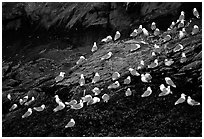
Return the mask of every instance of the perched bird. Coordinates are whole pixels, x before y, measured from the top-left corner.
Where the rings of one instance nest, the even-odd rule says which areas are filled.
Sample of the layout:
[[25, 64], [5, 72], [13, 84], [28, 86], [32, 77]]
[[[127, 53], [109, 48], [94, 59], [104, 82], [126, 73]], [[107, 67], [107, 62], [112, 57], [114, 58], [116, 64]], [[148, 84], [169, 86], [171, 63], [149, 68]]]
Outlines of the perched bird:
[[129, 76], [124, 80], [124, 84], [130, 84], [131, 82], [131, 77]]
[[24, 96], [22, 100], [23, 100], [23, 103], [27, 102], [28, 98], [29, 98], [27, 94], [26, 96]]
[[66, 105], [73, 105], [77, 104], [77, 100], [74, 99], [69, 102], [65, 102]]
[[98, 72], [96, 72], [95, 75], [92, 80], [92, 84], [93, 82], [94, 84], [100, 80], [100, 76]]
[[199, 13], [195, 7], [193, 10], [193, 15], [197, 18], [199, 19], [200, 18]]
[[96, 97], [93, 97], [89, 102], [88, 100], [87, 105], [92, 105], [98, 102], [100, 102], [100, 98]]
[[165, 59], [164, 62], [166, 66], [170, 66], [174, 63], [173, 59]]
[[114, 37], [114, 41], [118, 40], [121, 36], [120, 32], [118, 31], [116, 31], [116, 33]]
[[147, 28], [142, 28], [143, 34], [145, 36], [149, 36], [149, 32], [145, 29]]
[[187, 33], [186, 32], [185, 28], [182, 28], [181, 32], [180, 30], [179, 33], [179, 39], [181, 39], [185, 37]]
[[170, 35], [166, 35], [164, 38], [164, 42], [170, 41], [171, 40], [171, 36]]
[[80, 56], [79, 60], [75, 63], [78, 65], [79, 65], [83, 63], [85, 60], [86, 62], [86, 58], [84, 56]]
[[45, 109], [45, 105], [43, 103], [41, 106], [37, 107], [33, 107], [34, 110], [40, 112], [44, 110]]
[[114, 54], [112, 52], [108, 52], [108, 54], [107, 54], [102, 57], [101, 56], [101, 60], [106, 60], [110, 58], [112, 58], [110, 57]]
[[[159, 98], [161, 96], [165, 96], [169, 94], [172, 94], [172, 90], [171, 92], [170, 87], [169, 85], [167, 88], [162, 84], [161, 86], [160, 84], [160, 90], [163, 91], [159, 94]], [[163, 85], [163, 86], [162, 87], [162, 85]]]
[[120, 79], [120, 74], [118, 72], [114, 72], [112, 75], [112, 80], [114, 81], [118, 79], [119, 77]]
[[184, 26], [184, 20], [181, 20], [178, 25], [178, 29], [181, 28], [185, 27]]
[[182, 52], [182, 57], [181, 55], [180, 63], [183, 63], [187, 61], [187, 60], [186, 56], [184, 52]]
[[143, 28], [141, 24], [137, 30], [138, 35], [142, 33], [143, 32]]
[[[92, 96], [89, 94], [87, 95], [86, 95], [83, 97], [81, 99], [83, 103], [90, 102], [88, 101], [92, 100]], [[76, 104], [78, 103], [73, 103]]]
[[101, 40], [101, 42], [103, 42], [107, 43], [111, 41], [112, 41], [112, 37], [111, 36], [107, 36], [107, 37]]
[[194, 25], [191, 33], [192, 35], [196, 35], [199, 31], [199, 27], [196, 25]]
[[32, 113], [32, 109], [30, 108], [28, 108], [27, 112], [24, 112], [26, 113], [22, 115], [22, 118], [26, 118], [30, 116]]
[[91, 52], [93, 52], [97, 51], [98, 48], [95, 41], [91, 50]]
[[33, 97], [32, 97], [31, 100], [30, 100], [23, 105], [28, 106], [36, 99]]
[[107, 103], [109, 101], [110, 97], [108, 94], [104, 94], [102, 97], [103, 101]]
[[156, 23], [154, 22], [152, 22], [151, 26], [151, 30], [155, 30], [156, 28]]
[[108, 89], [114, 89], [119, 87], [120, 85], [118, 81], [117, 81], [112, 84], [108, 86]]
[[21, 105], [25, 104], [24, 103], [23, 99], [19, 99], [19, 104]]
[[100, 94], [101, 92], [101, 91], [98, 87], [94, 87], [94, 89], [92, 89], [92, 91], [95, 95], [95, 96]]
[[148, 64], [148, 68], [154, 68], [158, 66], [158, 59], [155, 59], [154, 62], [152, 62], [149, 66]]
[[173, 104], [175, 105], [185, 102], [186, 98], [186, 96], [183, 92], [181, 95], [181, 97]]
[[135, 30], [130, 34], [130, 37], [136, 37], [138, 33], [137, 29], [133, 29]]
[[183, 45], [180, 44], [176, 45], [176, 46], [173, 50], [173, 52], [177, 52], [183, 49], [184, 48]]
[[160, 30], [157, 28], [155, 29], [153, 34], [155, 35], [153, 36], [158, 36], [160, 34]]
[[140, 48], [141, 48], [140, 44], [134, 44], [136, 45], [131, 45], [130, 48], [130, 52], [133, 52], [139, 49]]
[[83, 100], [79, 100], [81, 101], [77, 104], [75, 104], [71, 105], [71, 109], [73, 109], [77, 110], [83, 108], [84, 104], [83, 106]]
[[80, 77], [79, 82], [80, 86], [84, 86], [85, 84], [85, 79], [83, 74], [81, 74]]
[[156, 56], [156, 54], [153, 50], [151, 54], [152, 58], [154, 56]]
[[10, 111], [16, 110], [15, 109], [19, 106], [17, 104], [13, 104], [9, 110]]
[[166, 77], [165, 78], [166, 84], [167, 84], [175, 88], [176, 88], [176, 86], [172, 80], [170, 79], [172, 78]]
[[56, 78], [55, 76], [55, 81], [56, 83], [62, 81], [64, 78], [65, 72], [60, 72], [60, 73]]
[[140, 96], [143, 97], [147, 97], [151, 95], [152, 91], [151, 87], [148, 87], [146, 91]]
[[130, 88], [128, 88], [125, 93], [126, 96], [131, 96], [132, 94], [132, 90], [131, 92]]
[[60, 96], [56, 95], [54, 97], [57, 104], [60, 104], [58, 103], [62, 102], [59, 97]]
[[55, 112], [59, 111], [65, 108], [65, 104], [62, 102], [58, 103], [58, 106], [52, 110]]
[[7, 99], [11, 100], [11, 94], [9, 94], [11, 93], [7, 94]]
[[131, 75], [136, 76], [140, 76], [140, 73], [136, 72], [138, 71], [132, 68], [127, 69], [130, 71]]
[[187, 98], [187, 103], [192, 106], [200, 105], [200, 103], [194, 100], [189, 96]]
[[75, 124], [75, 122], [73, 118], [71, 119], [70, 120], [65, 127], [65, 128], [69, 128], [74, 126]]
[[141, 81], [144, 82], [151, 82], [152, 76], [148, 73], [144, 73], [146, 74], [141, 74]]
[[175, 22], [173, 21], [170, 26], [170, 29], [174, 28], [175, 24]]
[[178, 21], [184, 20], [185, 19], [185, 15], [184, 11], [181, 11], [181, 13], [179, 17]]

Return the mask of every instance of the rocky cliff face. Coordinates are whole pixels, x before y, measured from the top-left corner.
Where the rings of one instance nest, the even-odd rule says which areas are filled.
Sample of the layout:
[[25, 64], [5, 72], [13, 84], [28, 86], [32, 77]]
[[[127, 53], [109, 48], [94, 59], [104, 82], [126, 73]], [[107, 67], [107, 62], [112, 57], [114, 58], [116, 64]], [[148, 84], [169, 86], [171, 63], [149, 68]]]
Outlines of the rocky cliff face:
[[[202, 106], [190, 106], [186, 102], [178, 105], [173, 105], [183, 92], [202, 104], [202, 22], [202, 14], [200, 19], [196, 19], [192, 14], [192, 10], [195, 6], [201, 15], [201, 3], [3, 3], [3, 27], [2, 96], [2, 132], [3, 136], [202, 136]], [[102, 89], [99, 99], [105, 93], [109, 95], [110, 99], [108, 103], [101, 102], [88, 106], [85, 103], [83, 108], [75, 111], [68, 106], [62, 110], [54, 113], [53, 110], [57, 105], [54, 96], [57, 94], [63, 103], [75, 99], [79, 102], [85, 89], [87, 94], [94, 95], [92, 91], [93, 87], [98, 87]], [[150, 36], [146, 37], [142, 35], [135, 38], [130, 38], [129, 34], [141, 24], [152, 34], [150, 27], [152, 21], [156, 22], [159, 29], [161, 29], [162, 35], [158, 37]], [[178, 36], [180, 29], [175, 29], [170, 32], [166, 31], [172, 21], [176, 21], [180, 15], [181, 9], [185, 11], [186, 27], [187, 36], [179, 40]], [[176, 88], [171, 88], [173, 93], [163, 97], [157, 96], [161, 92], [159, 86], [166, 81], [163, 79], [168, 76], [176, 83]], [[140, 76], [132, 76], [128, 70], [128, 67], [137, 68], [142, 59], [145, 64], [142, 69], [137, 71], [141, 74], [150, 73], [153, 80], [149, 83], [142, 82]], [[108, 86], [112, 83], [111, 76], [116, 70], [122, 75], [118, 80], [122, 86], [115, 89], [108, 89]], [[120, 40], [104, 44], [99, 41], [108, 35], [113, 36], [118, 29], [121, 33]], [[46, 108], [43, 112], [33, 111], [32, 115], [24, 119], [20, 118], [28, 109], [42, 105], [45, 104]], [[19, 104], [19, 99], [27, 95], [36, 99], [27, 106]], [[96, 71], [100, 73], [101, 78], [99, 82], [95, 84], [90, 83]], [[151, 87], [153, 92], [149, 97], [144, 98], [140, 97], [149, 86]], [[65, 72], [65, 77], [63, 81], [56, 83], [55, 78], [61, 71]], [[76, 124], [73, 128], [64, 128], [71, 118], [75, 118]], [[76, 66], [76, 62], [82, 54], [88, 59], [84, 63]], [[199, 33], [195, 35], [191, 35], [193, 25], [198, 25], [200, 29]], [[79, 84], [80, 74], [84, 74], [86, 85], [81, 87]], [[101, 57], [111, 51], [113, 55], [110, 59], [101, 61]], [[147, 67], [156, 59], [158, 59], [158, 66], [151, 69]], [[91, 53], [93, 42], [97, 42], [98, 49], [95, 53]], [[156, 43], [160, 48], [160, 52], [153, 56], [151, 55], [155, 48]], [[172, 39], [167, 42], [163, 42], [163, 37], [168, 34], [172, 35]], [[165, 66], [165, 59], [173, 59], [174, 63], [170, 66]], [[182, 44], [184, 48], [180, 51], [176, 52], [173, 50], [178, 44]], [[124, 79], [131, 75], [131, 82], [128, 86], [124, 84]], [[133, 91], [131, 96], [127, 97], [124, 95], [128, 87]], [[141, 45], [140, 49], [133, 51], [129, 50], [137, 44]], [[13, 104], [19, 105], [13, 112], [8, 110]], [[186, 53], [186, 58], [182, 60], [182, 53]], [[11, 94], [11, 100], [6, 96]]]

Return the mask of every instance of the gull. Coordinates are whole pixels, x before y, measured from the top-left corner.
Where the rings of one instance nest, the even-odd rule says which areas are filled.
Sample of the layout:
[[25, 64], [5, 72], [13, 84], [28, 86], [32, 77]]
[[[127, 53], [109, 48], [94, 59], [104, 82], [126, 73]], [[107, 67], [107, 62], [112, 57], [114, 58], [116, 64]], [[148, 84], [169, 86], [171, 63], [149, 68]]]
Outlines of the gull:
[[192, 106], [200, 105], [200, 103], [194, 100], [189, 96], [187, 98], [187, 103]]
[[[160, 90], [163, 91], [159, 94], [159, 98], [161, 96], [165, 96], [169, 94], [172, 94], [172, 90], [171, 92], [170, 87], [169, 85], [167, 88], [162, 84], [161, 86], [160, 84]], [[162, 87], [162, 85], [163, 85], [163, 86]]]
[[77, 100], [74, 99], [69, 102], [65, 102], [66, 105], [73, 105], [77, 104]]
[[176, 46], [173, 50], [173, 52], [176, 52], [182, 50], [184, 48], [183, 45], [180, 44], [176, 45]]
[[114, 72], [112, 75], [112, 80], [114, 81], [118, 79], [119, 77], [120, 79], [120, 74], [118, 72]]
[[109, 101], [110, 97], [108, 94], [104, 94], [102, 97], [103, 101], [107, 103]]
[[86, 62], [86, 58], [84, 56], [80, 56], [79, 60], [76, 62], [77, 65], [82, 64], [85, 60]]
[[170, 26], [170, 30], [171, 29], [175, 26], [175, 22], [173, 21]]
[[184, 26], [184, 20], [181, 20], [178, 25], [178, 29], [181, 28], [185, 27]]
[[85, 79], [83, 74], [81, 74], [80, 77], [79, 82], [80, 86], [84, 86], [85, 84]]
[[71, 109], [73, 109], [77, 110], [83, 108], [84, 104], [83, 106], [83, 101], [81, 99], [80, 102], [77, 104], [75, 104], [71, 105]]
[[164, 38], [164, 42], [166, 42], [170, 40], [171, 40], [171, 36], [170, 35], [166, 35]]
[[132, 90], [131, 92], [130, 88], [128, 88], [125, 93], [126, 96], [131, 96], [132, 94]]
[[100, 102], [100, 98], [96, 97], [92, 98], [89, 102], [88, 100], [87, 105], [92, 105], [98, 102]]
[[146, 97], [150, 96], [152, 92], [151, 87], [148, 87], [146, 91], [140, 96], [142, 97]]
[[57, 104], [60, 104], [58, 103], [62, 102], [59, 98], [58, 94], [57, 96], [56, 94], [54, 97]]
[[23, 99], [19, 99], [19, 104], [21, 105], [25, 104], [24, 103]]
[[179, 33], [179, 39], [181, 39], [185, 37], [187, 33], [186, 32], [185, 28], [182, 28], [181, 32], [180, 30]]
[[184, 20], [185, 16], [185, 15], [184, 11], [181, 11], [181, 13], [179, 17], [178, 21]]
[[157, 27], [154, 32], [154, 36], [158, 36], [160, 33], [160, 31]]
[[114, 41], [118, 40], [121, 36], [120, 32], [118, 31], [116, 31], [116, 33], [114, 37]]
[[98, 72], [96, 72], [95, 75], [92, 80], [92, 83], [95, 83], [99, 81], [100, 80], [100, 76]]
[[112, 37], [110, 35], [105, 38], [100, 41], [103, 42], [107, 43], [111, 41], [112, 41]]
[[33, 107], [34, 110], [40, 112], [44, 110], [45, 109], [45, 105], [43, 103], [41, 106], [37, 107]]
[[73, 118], [71, 119], [70, 120], [65, 127], [65, 128], [69, 128], [74, 126], [75, 124], [75, 122]]
[[199, 13], [195, 7], [193, 10], [193, 15], [197, 18], [199, 19], [200, 18]]
[[100, 94], [101, 92], [101, 91], [98, 87], [94, 87], [94, 89], [92, 89], [92, 91], [95, 95], [95, 96]]
[[127, 69], [130, 71], [131, 75], [136, 76], [140, 76], [140, 73], [136, 72], [138, 71], [132, 68]]
[[11, 93], [7, 94], [7, 99], [11, 100], [11, 95], [9, 94]]
[[62, 102], [58, 103], [59, 105], [55, 108], [52, 110], [55, 112], [59, 111], [65, 108], [65, 104]]
[[148, 64], [148, 68], [154, 68], [158, 66], [158, 59], [155, 59], [154, 62], [152, 62], [149, 66]]
[[97, 51], [98, 48], [95, 41], [91, 50], [91, 52], [93, 52]]
[[108, 54], [107, 54], [102, 57], [101, 56], [101, 60], [106, 60], [110, 58], [112, 58], [110, 57], [114, 54], [112, 52], [108, 52]]
[[17, 104], [13, 104], [9, 110], [10, 111], [16, 110], [15, 109], [19, 106]]
[[130, 48], [130, 52], [133, 52], [139, 49], [140, 48], [141, 48], [140, 44], [134, 44], [136, 45], [131, 45]]
[[187, 59], [185, 54], [186, 53], [182, 52], [182, 56], [180, 60], [180, 63], [182, 63], [186, 62]]
[[173, 104], [175, 105], [185, 102], [186, 98], [186, 96], [183, 92], [181, 95], [181, 97]]
[[118, 81], [117, 81], [112, 84], [108, 86], [108, 89], [114, 89], [119, 87], [120, 85]]
[[26, 118], [30, 116], [32, 113], [32, 109], [30, 108], [28, 108], [27, 112], [24, 112], [26, 113], [22, 115], [22, 118]]
[[136, 37], [138, 33], [137, 29], [133, 29], [135, 30], [130, 34], [130, 37]]
[[124, 84], [130, 84], [131, 80], [131, 77], [129, 76], [124, 80]]
[[30, 100], [23, 105], [28, 106], [36, 99], [33, 97], [32, 97], [31, 100]]
[[23, 103], [27, 102], [28, 98], [28, 95], [24, 96], [22, 100], [23, 100]]
[[170, 66], [174, 63], [173, 59], [168, 59], [170, 60], [166, 59], [165, 58], [164, 62], [166, 66]]
[[152, 22], [151, 26], [151, 30], [155, 30], [156, 28], [156, 23], [154, 22]]
[[196, 25], [194, 25], [191, 33], [193, 35], [197, 34], [199, 31], [199, 27]]
[[137, 31], [139, 35], [140, 34], [143, 32], [143, 28], [142, 25], [140, 25]]
[[145, 29], [147, 28], [142, 28], [142, 29], [144, 36], [149, 36], [149, 32]]
[[65, 72], [60, 72], [60, 73], [56, 78], [55, 76], [55, 81], [56, 83], [62, 81], [64, 78]]
[[172, 78], [166, 77], [165, 76], [165, 80], [167, 84], [175, 88], [176, 88], [176, 86], [172, 80], [170, 79]]
[[[89, 94], [87, 95], [86, 95], [83, 97], [81, 99], [83, 103], [90, 102], [88, 101], [92, 100], [92, 96]], [[76, 102], [74, 105], [77, 104]]]
[[144, 82], [151, 82], [152, 76], [148, 73], [144, 73], [146, 74], [141, 74], [141, 81]]

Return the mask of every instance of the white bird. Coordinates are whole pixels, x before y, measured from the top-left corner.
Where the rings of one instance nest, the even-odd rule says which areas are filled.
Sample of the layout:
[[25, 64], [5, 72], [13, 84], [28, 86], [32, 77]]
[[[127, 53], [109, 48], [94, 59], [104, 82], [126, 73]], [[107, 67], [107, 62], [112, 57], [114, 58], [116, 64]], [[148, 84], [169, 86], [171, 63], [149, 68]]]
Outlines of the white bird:
[[199, 19], [200, 18], [199, 13], [195, 7], [193, 10], [193, 15], [197, 18]]
[[200, 105], [200, 103], [194, 100], [189, 96], [187, 98], [187, 103], [192, 106]]
[[170, 26], [170, 30], [171, 29], [175, 26], [175, 22], [173, 21]]
[[[159, 94], [159, 98], [161, 96], [165, 96], [169, 94], [172, 94], [172, 90], [171, 92], [170, 87], [169, 85], [167, 88], [164, 86], [160, 86], [160, 90], [163, 91]], [[163, 87], [163, 88], [162, 89], [162, 87]]]
[[185, 37], [187, 33], [186, 32], [185, 28], [184, 28], [180, 31], [179, 32], [179, 39], [181, 39]]
[[[88, 101], [92, 100], [92, 96], [89, 94], [87, 95], [86, 95], [83, 97], [81, 99], [83, 103], [90, 102]], [[76, 102], [75, 104], [77, 104]]]
[[98, 72], [96, 72], [95, 75], [92, 80], [92, 83], [95, 83], [99, 81], [100, 80], [100, 76]]
[[28, 106], [36, 99], [33, 97], [32, 97], [31, 100], [30, 100], [23, 105]]
[[116, 33], [114, 37], [114, 41], [118, 40], [121, 36], [120, 32], [118, 31], [116, 31]]
[[71, 119], [70, 120], [65, 127], [65, 128], [69, 128], [74, 126], [75, 124], [75, 122], [73, 118]]
[[160, 87], [161, 92], [162, 91], [166, 88], [164, 84], [161, 84]]
[[144, 82], [151, 82], [152, 76], [148, 73], [144, 73], [146, 74], [141, 74], [141, 81]]
[[45, 105], [43, 103], [41, 106], [37, 107], [33, 107], [34, 110], [40, 112], [44, 110], [45, 109]]
[[140, 76], [140, 73], [136, 72], [138, 71], [132, 68], [127, 69], [130, 71], [131, 75], [136, 76]]
[[148, 68], [154, 68], [158, 66], [158, 59], [155, 59], [154, 62], [152, 62], [149, 66], [148, 64]]
[[7, 99], [11, 100], [11, 94], [9, 94], [11, 93], [7, 94]]
[[130, 88], [128, 88], [125, 93], [126, 96], [131, 96], [132, 94], [132, 90], [131, 92]]
[[110, 35], [105, 38], [100, 41], [103, 42], [107, 43], [111, 41], [112, 41], [112, 37]]
[[77, 110], [83, 108], [84, 104], [83, 106], [83, 100], [79, 100], [81, 101], [77, 104], [75, 104], [71, 105], [71, 109], [73, 109]]
[[152, 90], [151, 87], [148, 87], [146, 91], [140, 96], [143, 97], [147, 97], [151, 95], [152, 94]]
[[178, 29], [181, 28], [185, 27], [184, 26], [184, 20], [181, 20], [178, 25]]
[[142, 28], [142, 29], [144, 36], [149, 36], [149, 32], [145, 29], [147, 28]]
[[101, 56], [101, 60], [106, 60], [110, 58], [112, 58], [110, 57], [114, 54], [112, 52], [108, 52], [108, 54], [107, 54], [102, 57]]
[[17, 104], [13, 104], [9, 110], [10, 111], [16, 110], [15, 109], [19, 106]]
[[199, 27], [196, 25], [194, 25], [191, 33], [193, 35], [197, 34], [199, 31]]
[[185, 19], [185, 15], [184, 11], [181, 11], [181, 13], [178, 20], [180, 21]]
[[19, 99], [19, 104], [21, 105], [25, 104], [24, 103], [23, 99]]
[[125, 79], [124, 80], [124, 84], [130, 84], [131, 82], [131, 77], [129, 76]]
[[139, 49], [140, 48], [141, 48], [140, 44], [133, 44], [135, 45], [131, 45], [130, 48], [130, 52], [133, 52]]
[[91, 52], [93, 52], [97, 51], [98, 48], [95, 41], [91, 50]]
[[85, 84], [85, 79], [83, 74], [81, 74], [80, 77], [79, 82], [80, 86], [84, 86]]
[[151, 26], [151, 30], [155, 30], [156, 28], [156, 23], [154, 22], [152, 22]]
[[100, 98], [96, 97], [93, 97], [89, 102], [88, 100], [87, 105], [92, 105], [98, 102], [100, 102]]
[[156, 54], [153, 50], [151, 54], [152, 58], [154, 56], [156, 56]]
[[27, 94], [26, 96], [24, 96], [22, 100], [23, 100], [23, 103], [27, 102], [28, 98], [29, 98]]
[[108, 89], [114, 89], [119, 87], [120, 85], [118, 81], [117, 81], [112, 84], [108, 86]]
[[158, 36], [160, 33], [160, 31], [157, 27], [154, 32], [154, 36]]
[[109, 101], [110, 97], [108, 94], [104, 94], [102, 97], [103, 101], [107, 103]]
[[170, 35], [166, 35], [164, 38], [164, 42], [171, 40], [171, 36]]
[[185, 102], [186, 98], [186, 96], [183, 92], [181, 95], [181, 97], [173, 104], [175, 105]]
[[95, 95], [95, 96], [100, 94], [101, 92], [101, 91], [98, 87], [94, 87], [94, 89], [92, 89], [92, 91]]
[[69, 102], [65, 102], [66, 105], [73, 105], [77, 104], [77, 100], [74, 99]]
[[60, 102], [57, 107], [52, 110], [55, 112], [59, 111], [65, 108], [65, 104], [62, 102]]
[[55, 78], [56, 83], [62, 81], [64, 78], [65, 72], [60, 72], [60, 74], [56, 77]]
[[180, 44], [176, 45], [176, 46], [173, 50], [173, 52], [176, 52], [182, 50], [184, 48], [183, 45]]
[[54, 97], [57, 104], [60, 104], [58, 103], [62, 102], [59, 98], [58, 94], [57, 96], [56, 94]]
[[114, 72], [112, 75], [112, 80], [114, 81], [118, 79], [119, 77], [120, 79], [120, 74], [118, 72]]
[[142, 33], [143, 32], [143, 28], [142, 25], [140, 25], [137, 31], [138, 33], [138, 35]]
[[172, 78], [166, 77], [165, 78], [166, 84], [167, 84], [175, 88], [176, 88], [176, 86], [172, 80], [170, 79]]
[[138, 33], [137, 29], [133, 29], [135, 30], [130, 34], [130, 37], [136, 37]]
[[86, 62], [86, 58], [84, 56], [80, 56], [79, 60], [75, 63], [78, 65], [79, 65], [83, 63], [85, 60]]
[[32, 113], [32, 109], [30, 108], [28, 108], [27, 112], [24, 112], [26, 113], [22, 115], [22, 118], [26, 118], [30, 116]]
[[182, 57], [181, 55], [180, 63], [183, 63], [187, 61], [187, 60], [186, 56], [184, 52], [182, 52]]
[[174, 63], [173, 59], [165, 59], [164, 62], [166, 66], [170, 66]]

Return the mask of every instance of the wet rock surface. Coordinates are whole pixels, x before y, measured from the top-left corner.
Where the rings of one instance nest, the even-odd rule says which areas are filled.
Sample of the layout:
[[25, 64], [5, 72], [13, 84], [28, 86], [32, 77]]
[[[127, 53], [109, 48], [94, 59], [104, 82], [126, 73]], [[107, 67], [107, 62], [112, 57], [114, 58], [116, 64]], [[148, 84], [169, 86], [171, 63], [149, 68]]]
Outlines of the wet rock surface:
[[[86, 45], [79, 47], [74, 46], [69, 40], [63, 39], [61, 41], [62, 36], [54, 39], [50, 38], [45, 40], [32, 38], [31, 41], [25, 42], [20, 40], [14, 45], [3, 43], [3, 47], [11, 46], [3, 51], [2, 74], [2, 136], [9, 136], [81, 136], [156, 136], [202, 136], [202, 106], [191, 106], [185, 103], [174, 106], [174, 102], [179, 98], [181, 93], [184, 93], [202, 104], [202, 29], [201, 23], [202, 19], [197, 19], [190, 17], [192, 21], [186, 29], [188, 35], [182, 39], [178, 39], [178, 29], [173, 35], [173, 39], [168, 42], [162, 43], [161, 39], [141, 36], [133, 39], [125, 36], [129, 36], [129, 32], [143, 23], [149, 26], [148, 22], [161, 16], [164, 15], [165, 7], [175, 7], [170, 9], [174, 12], [166, 11], [169, 14], [173, 14], [176, 10], [190, 8], [181, 3], [174, 4], [140, 3], [133, 3], [129, 5], [125, 3], [59, 3], [55, 5], [51, 3], [5, 3], [2, 7], [8, 11], [3, 12], [3, 29], [8, 31], [8, 23], [14, 26], [10, 20], [17, 22], [16, 18], [21, 17], [18, 22], [22, 22], [22, 18], [25, 13], [29, 15], [34, 24], [38, 24], [43, 27], [47, 26], [47, 30], [54, 28], [67, 28], [70, 32], [81, 23], [86, 29], [96, 25], [105, 26], [115, 32], [115, 29], [122, 29], [121, 34], [125, 34], [120, 40], [104, 44], [99, 44], [99, 40], [105, 36], [108, 30], [98, 34], [97, 39], [97, 44], [99, 49], [95, 52], [91, 53], [94, 38], [89, 36], [86, 40]], [[67, 106], [63, 110], [56, 112], [52, 111], [57, 105], [54, 97], [56, 93], [63, 102], [68, 102], [75, 99], [79, 102], [85, 89], [87, 94], [95, 95], [92, 91], [93, 87], [98, 87], [102, 90], [99, 97], [106, 93], [111, 97], [108, 103], [100, 102], [96, 104], [88, 106], [84, 105], [83, 109], [74, 110]], [[164, 77], [171, 77], [177, 87], [170, 90], [174, 93], [164, 97], [158, 97], [160, 84], [165, 83]], [[145, 64], [143, 68], [139, 70], [139, 73], [150, 73], [153, 80], [149, 83], [142, 82], [140, 76], [132, 76], [128, 70], [130, 67], [136, 69], [140, 62], [143, 59]], [[119, 72], [121, 76], [118, 80], [120, 83], [120, 87], [115, 89], [108, 89], [108, 86], [114, 82], [110, 79], [115, 71]], [[32, 115], [23, 119], [20, 117], [30, 108], [41, 106], [43, 103], [47, 107], [41, 112], [33, 111]], [[27, 95], [29, 101], [33, 95], [36, 99], [29, 106], [19, 105], [19, 99]], [[16, 56], [9, 59], [9, 55], [5, 52], [15, 47], [22, 48], [20, 52], [13, 52]], [[16, 11], [24, 9], [23, 13], [17, 11], [18, 15], [8, 14], [10, 8], [4, 8], [4, 6], [17, 7]], [[190, 33], [194, 24], [198, 25], [201, 31], [196, 35], [192, 36]], [[152, 57], [151, 53], [154, 49], [155, 42], [161, 47], [161, 52]], [[60, 72], [65, 72], [65, 77], [63, 81], [56, 83], [55, 78]], [[153, 92], [149, 97], [143, 98], [141, 96], [150, 85]], [[155, 68], [149, 70], [148, 66], [156, 58], [158, 59], [159, 65]], [[91, 83], [96, 71], [98, 72], [101, 78], [95, 85]], [[75, 127], [65, 128], [65, 125], [69, 122], [72, 117], [76, 121]], [[83, 63], [76, 66], [76, 62], [82, 54], [88, 59]], [[179, 43], [183, 45], [184, 49], [178, 52], [173, 52], [174, 47]], [[175, 62], [170, 66], [165, 66], [164, 61], [167, 58], [172, 58]], [[101, 57], [111, 51], [113, 54], [109, 60], [101, 60]], [[84, 74], [86, 84], [82, 86], [79, 85], [80, 74]], [[134, 51], [130, 51], [130, 47], [138, 43], [142, 47]], [[123, 83], [127, 76], [131, 76], [131, 83], [127, 85]], [[186, 61], [183, 63], [180, 62], [182, 52], [186, 53]], [[129, 87], [133, 93], [131, 96], [126, 97], [125, 92]], [[134, 13], [140, 13], [133, 22], [132, 16], [125, 15]], [[17, 104], [18, 108], [10, 112], [9, 109], [13, 104]], [[77, 41], [77, 35], [81, 36], [76, 33], [70, 40], [72, 42]], [[169, 21], [167, 27], [179, 16], [177, 16]], [[65, 14], [68, 20], [63, 26]], [[7, 99], [7, 94], [11, 94], [11, 100]], [[49, 12], [54, 9], [57, 10], [52, 14]], [[3, 33], [3, 41], [9, 40], [5, 38]], [[140, 10], [135, 10], [135, 7], [140, 7]], [[141, 40], [147, 42], [145, 45]], [[82, 36], [87, 34], [82, 32]], [[83, 42], [84, 38], [79, 41]], [[48, 16], [50, 20], [46, 18]]]

